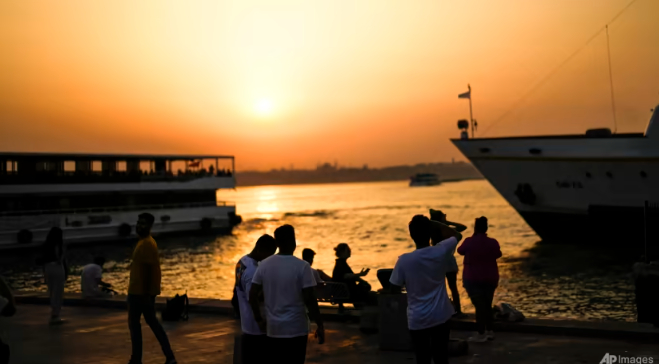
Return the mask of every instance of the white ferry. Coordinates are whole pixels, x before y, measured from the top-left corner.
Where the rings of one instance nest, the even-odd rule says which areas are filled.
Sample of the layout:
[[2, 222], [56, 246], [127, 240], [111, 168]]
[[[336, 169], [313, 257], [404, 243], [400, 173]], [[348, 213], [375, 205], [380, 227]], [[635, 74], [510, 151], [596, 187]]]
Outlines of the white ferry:
[[135, 236], [135, 225], [139, 212], [150, 212], [156, 219], [153, 229], [153, 235], [187, 231], [209, 231], [230, 232], [241, 220], [233, 203], [216, 200], [217, 189], [235, 189], [235, 161], [233, 156], [197, 155], [136, 155], [102, 154], [24, 153], [0, 152], [0, 247], [31, 246], [42, 244], [51, 227], [63, 228], [65, 240], [70, 243], [116, 240]]
[[608, 129], [590, 130], [582, 135], [565, 135], [526, 137], [453, 139], [453, 143], [473, 164], [492, 185], [519, 213], [543, 240], [564, 241], [577, 240], [597, 244], [607, 240], [617, 239], [622, 248], [627, 244], [636, 244], [644, 240], [644, 207], [646, 201], [659, 202], [659, 105], [654, 110], [644, 133], [614, 134]]
[[419, 173], [414, 176], [410, 178], [410, 187], [427, 186], [434, 186], [442, 184], [438, 175], [433, 173]]

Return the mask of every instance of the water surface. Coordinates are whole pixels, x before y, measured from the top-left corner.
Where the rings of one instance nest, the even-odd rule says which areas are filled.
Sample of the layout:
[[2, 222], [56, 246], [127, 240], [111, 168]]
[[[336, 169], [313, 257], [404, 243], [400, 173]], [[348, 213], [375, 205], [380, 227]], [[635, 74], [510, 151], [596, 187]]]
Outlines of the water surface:
[[[373, 271], [365, 278], [376, 288], [380, 288], [375, 275], [376, 269], [393, 267], [398, 256], [414, 248], [406, 226], [414, 214], [428, 213], [429, 208], [440, 209], [447, 213], [449, 219], [463, 223], [471, 228], [465, 234], [471, 235], [474, 218], [486, 215], [490, 221], [489, 235], [499, 240], [504, 257], [500, 260], [501, 280], [494, 300], [509, 302], [530, 317], [553, 317], [586, 319], [635, 320], [633, 285], [629, 274], [631, 262], [618, 258], [613, 250], [588, 250], [571, 246], [536, 244], [540, 239], [506, 201], [485, 180], [448, 183], [439, 186], [410, 188], [406, 182], [389, 182], [246, 187], [231, 191], [218, 191], [218, 199], [236, 201], [238, 212], [245, 220], [230, 236], [208, 237], [190, 236], [157, 238], [161, 253], [163, 275], [162, 286], [164, 296], [187, 291], [192, 297], [230, 298], [233, 282], [233, 268], [240, 257], [249, 252], [260, 235], [273, 233], [276, 226], [289, 223], [296, 228], [298, 244], [296, 255], [300, 257], [303, 247], [317, 251], [314, 267], [331, 274], [335, 259], [333, 248], [339, 243], [347, 242], [354, 253], [349, 263], [355, 272], [367, 267]], [[126, 292], [131, 244], [73, 247], [67, 252], [73, 271], [67, 285], [67, 291], [79, 291], [79, 269], [97, 254], [104, 254], [108, 259], [104, 279], [121, 292]], [[35, 254], [7, 253], [0, 261], [3, 273], [17, 289], [44, 291], [41, 270], [33, 265]], [[462, 291], [462, 305], [465, 312], [473, 311], [466, 292]], [[457, 256], [458, 263], [462, 267], [462, 256]]]

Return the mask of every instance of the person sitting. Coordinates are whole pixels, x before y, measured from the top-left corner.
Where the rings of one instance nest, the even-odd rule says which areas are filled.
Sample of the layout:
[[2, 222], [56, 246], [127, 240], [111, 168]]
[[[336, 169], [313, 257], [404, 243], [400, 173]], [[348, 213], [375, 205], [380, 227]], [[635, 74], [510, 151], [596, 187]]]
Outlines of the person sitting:
[[363, 303], [372, 304], [376, 304], [377, 299], [374, 296], [374, 292], [371, 291], [371, 285], [362, 279], [369, 273], [370, 268], [362, 269], [360, 273], [354, 273], [347, 261], [351, 256], [351, 250], [347, 243], [341, 243], [334, 248], [337, 257], [332, 276], [332, 281], [346, 284], [348, 288], [351, 303], [357, 308], [361, 308]]
[[111, 285], [102, 281], [103, 266], [105, 263], [105, 258], [101, 257], [95, 257], [93, 263], [87, 265], [82, 268], [81, 279], [81, 289], [84, 298], [100, 298], [107, 297], [111, 294], [112, 290], [110, 289]]
[[[320, 285], [325, 282], [332, 281], [332, 278], [325, 273], [321, 270], [317, 270], [318, 269], [311, 268], [311, 269], [317, 284]], [[313, 264], [314, 259], [316, 252], [311, 249], [305, 248], [302, 252], [302, 259], [307, 262], [311, 267]]]

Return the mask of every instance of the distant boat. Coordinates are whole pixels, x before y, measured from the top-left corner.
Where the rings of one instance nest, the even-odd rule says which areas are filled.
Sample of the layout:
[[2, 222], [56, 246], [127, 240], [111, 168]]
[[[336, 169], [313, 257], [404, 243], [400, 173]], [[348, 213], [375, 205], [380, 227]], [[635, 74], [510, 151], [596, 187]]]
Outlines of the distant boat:
[[441, 183], [438, 175], [433, 173], [420, 173], [410, 178], [410, 187], [425, 186], [431, 186], [440, 185]]

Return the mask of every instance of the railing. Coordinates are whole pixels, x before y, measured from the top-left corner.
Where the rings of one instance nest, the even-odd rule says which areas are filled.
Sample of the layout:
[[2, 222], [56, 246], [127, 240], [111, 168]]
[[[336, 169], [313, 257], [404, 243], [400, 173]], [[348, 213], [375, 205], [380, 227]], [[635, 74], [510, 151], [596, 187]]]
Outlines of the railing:
[[220, 172], [216, 173], [204, 173], [192, 172], [179, 174], [165, 173], [143, 173], [113, 172], [109, 174], [100, 172], [90, 172], [86, 173], [68, 172], [61, 173], [39, 172], [32, 175], [10, 174], [0, 174], [0, 184], [67, 184], [90, 183], [129, 183], [152, 182], [184, 182], [207, 177], [232, 178], [234, 174], [229, 171], [224, 173]]
[[214, 202], [182, 203], [168, 204], [142, 205], [107, 207], [88, 208], [76, 209], [39, 210], [13, 211], [0, 212], [0, 217], [11, 216], [26, 216], [49, 215], [80, 214], [84, 214], [110, 212], [135, 211], [138, 210], [156, 210], [182, 208], [207, 207], [220, 206], [235, 206], [235, 202], [225, 201], [218, 201]]

